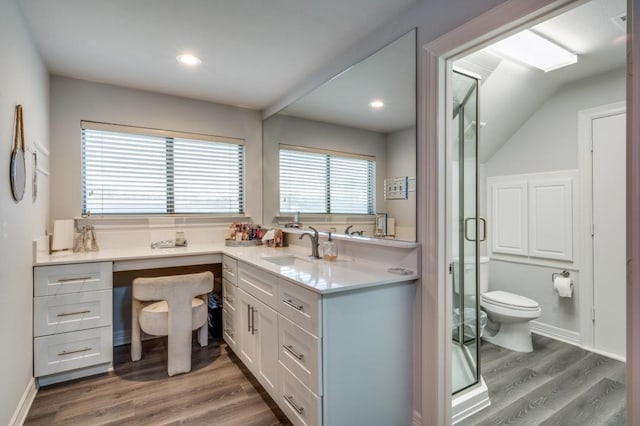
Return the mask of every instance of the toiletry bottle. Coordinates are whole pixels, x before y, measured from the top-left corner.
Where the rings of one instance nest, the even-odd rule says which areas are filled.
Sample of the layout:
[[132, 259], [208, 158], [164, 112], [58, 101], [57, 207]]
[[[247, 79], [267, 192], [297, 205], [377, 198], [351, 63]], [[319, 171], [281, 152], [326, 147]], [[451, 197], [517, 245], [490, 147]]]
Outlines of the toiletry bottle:
[[338, 251], [336, 243], [332, 240], [331, 236], [331, 232], [329, 232], [327, 241], [323, 242], [322, 246], [323, 248], [323, 257], [325, 260], [332, 261], [336, 260], [338, 256]]

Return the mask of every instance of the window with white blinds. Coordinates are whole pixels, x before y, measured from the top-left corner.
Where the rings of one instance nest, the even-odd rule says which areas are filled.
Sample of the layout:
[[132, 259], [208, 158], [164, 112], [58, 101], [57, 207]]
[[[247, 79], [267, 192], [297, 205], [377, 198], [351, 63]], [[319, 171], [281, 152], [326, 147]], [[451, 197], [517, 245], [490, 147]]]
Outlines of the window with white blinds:
[[279, 173], [280, 207], [281, 213], [299, 212], [304, 213], [361, 214], [375, 214], [375, 159], [371, 157], [355, 156], [344, 154], [311, 150], [300, 148], [282, 146], [279, 151]]
[[96, 123], [83, 121], [81, 127], [82, 167], [82, 214], [170, 214], [175, 213], [238, 214], [244, 212], [244, 146], [242, 140], [237, 139]]

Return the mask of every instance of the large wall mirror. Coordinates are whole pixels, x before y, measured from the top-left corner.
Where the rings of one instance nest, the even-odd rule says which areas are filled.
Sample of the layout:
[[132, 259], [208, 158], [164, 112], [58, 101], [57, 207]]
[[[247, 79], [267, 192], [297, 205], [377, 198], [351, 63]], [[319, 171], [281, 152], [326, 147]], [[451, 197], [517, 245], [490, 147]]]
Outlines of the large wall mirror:
[[366, 237], [416, 241], [416, 34], [413, 30], [320, 86], [302, 98], [263, 121], [263, 147], [264, 223], [283, 226], [298, 217], [303, 226], [313, 226], [323, 231], [361, 235]]

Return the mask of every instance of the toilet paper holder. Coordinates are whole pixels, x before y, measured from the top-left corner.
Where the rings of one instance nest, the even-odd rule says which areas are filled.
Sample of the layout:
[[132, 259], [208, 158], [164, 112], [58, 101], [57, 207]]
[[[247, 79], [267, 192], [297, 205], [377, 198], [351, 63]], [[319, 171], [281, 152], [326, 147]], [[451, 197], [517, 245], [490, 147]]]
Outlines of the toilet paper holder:
[[559, 275], [565, 278], [567, 278], [571, 275], [570, 274], [567, 270], [563, 270], [562, 272], [558, 273], [552, 273], [552, 282], [555, 282], [555, 277]]

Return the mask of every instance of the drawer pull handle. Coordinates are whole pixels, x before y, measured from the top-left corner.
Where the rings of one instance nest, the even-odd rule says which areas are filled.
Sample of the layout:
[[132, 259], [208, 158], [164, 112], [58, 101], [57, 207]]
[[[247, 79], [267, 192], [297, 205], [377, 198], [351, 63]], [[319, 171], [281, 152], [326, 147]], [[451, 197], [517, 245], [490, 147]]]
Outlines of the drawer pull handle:
[[69, 312], [65, 312], [57, 314], [58, 317], [63, 317], [67, 316], [84, 314], [89, 313], [92, 311], [90, 310], [82, 310], [84, 311]]
[[59, 283], [63, 283], [79, 281], [86, 281], [91, 279], [91, 277], [80, 277], [78, 278], [61, 278], [57, 280]]
[[294, 304], [292, 300], [291, 299], [285, 300], [283, 298], [283, 303], [284, 303], [295, 309], [299, 311], [303, 311], [303, 306]]
[[71, 354], [89, 351], [93, 348], [90, 347], [84, 347], [84, 348], [76, 350], [73, 350], [69, 351], [65, 350], [59, 353], [58, 356], [62, 356]]
[[292, 345], [283, 345], [283, 348], [287, 350], [290, 353], [296, 358], [299, 360], [303, 360], [304, 356], [301, 354], [297, 353], [294, 349]]
[[298, 406], [294, 401], [292, 396], [284, 395], [285, 400], [287, 401], [298, 414], [302, 414], [304, 411], [305, 410], [301, 407], [298, 407]]

